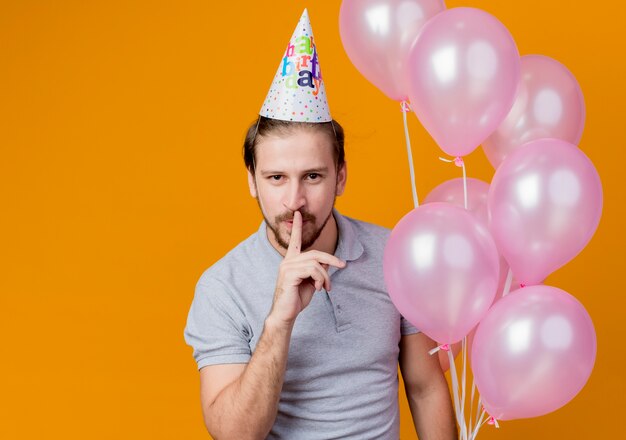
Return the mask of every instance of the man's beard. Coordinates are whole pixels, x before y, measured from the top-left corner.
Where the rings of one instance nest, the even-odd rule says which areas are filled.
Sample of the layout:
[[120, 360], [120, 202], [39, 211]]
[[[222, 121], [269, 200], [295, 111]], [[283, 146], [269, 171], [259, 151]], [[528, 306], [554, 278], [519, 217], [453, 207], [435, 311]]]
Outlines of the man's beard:
[[[299, 210], [302, 217], [302, 236], [301, 249], [304, 251], [308, 249], [318, 239], [331, 216], [332, 216], [332, 209], [319, 228], [313, 230], [312, 234], [305, 235], [304, 227], [305, 225], [305, 221], [315, 226], [317, 218], [312, 214], [302, 209]], [[293, 212], [284, 213], [276, 216], [273, 223], [268, 220], [262, 208], [258, 198], [257, 199], [260, 209], [266, 223], [274, 235], [275, 239], [279, 246], [286, 250], [289, 246], [289, 241], [282, 238], [279, 232], [279, 225], [285, 221], [293, 221]]]

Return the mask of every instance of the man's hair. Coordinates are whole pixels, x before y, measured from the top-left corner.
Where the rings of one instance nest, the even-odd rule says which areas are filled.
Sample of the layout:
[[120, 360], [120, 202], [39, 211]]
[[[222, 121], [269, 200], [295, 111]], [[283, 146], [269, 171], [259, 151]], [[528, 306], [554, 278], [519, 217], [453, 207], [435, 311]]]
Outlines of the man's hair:
[[254, 121], [249, 127], [244, 141], [243, 150], [243, 155], [246, 168], [253, 174], [255, 173], [255, 151], [260, 137], [267, 136], [273, 134], [279, 136], [290, 134], [295, 130], [301, 129], [314, 131], [317, 130], [326, 133], [334, 148], [334, 153], [337, 172], [343, 166], [345, 161], [344, 144], [344, 131], [340, 124], [334, 120], [323, 123], [317, 123], [286, 121], [267, 118], [259, 115], [259, 119]]

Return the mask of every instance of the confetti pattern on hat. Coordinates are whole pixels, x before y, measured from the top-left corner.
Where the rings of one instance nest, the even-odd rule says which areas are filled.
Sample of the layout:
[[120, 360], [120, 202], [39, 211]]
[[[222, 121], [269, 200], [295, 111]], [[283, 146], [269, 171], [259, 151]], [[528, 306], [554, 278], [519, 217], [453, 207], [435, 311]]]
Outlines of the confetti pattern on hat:
[[307, 10], [305, 9], [293, 34], [278, 68], [272, 84], [260, 112], [261, 116], [268, 118], [289, 121], [322, 123], [332, 121], [329, 110], [316, 47]]

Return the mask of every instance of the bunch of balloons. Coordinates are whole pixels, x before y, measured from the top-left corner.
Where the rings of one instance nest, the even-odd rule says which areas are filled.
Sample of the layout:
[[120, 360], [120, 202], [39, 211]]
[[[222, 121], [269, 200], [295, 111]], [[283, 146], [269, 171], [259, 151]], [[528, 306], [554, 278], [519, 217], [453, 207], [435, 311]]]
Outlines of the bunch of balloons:
[[[591, 374], [596, 354], [596, 338], [592, 321], [582, 304], [566, 291], [542, 284], [546, 277], [575, 257], [588, 243], [598, 226], [602, 209], [602, 186], [597, 172], [588, 157], [578, 147], [585, 119], [584, 97], [575, 78], [561, 63], [541, 55], [520, 56], [510, 32], [492, 15], [476, 8], [446, 8], [442, 0], [343, 0], [340, 13], [340, 34], [347, 54], [358, 70], [389, 98], [411, 106], [419, 120], [443, 151], [459, 160], [481, 145], [496, 171], [490, 185], [477, 179], [453, 179], [435, 188], [422, 204], [403, 217], [393, 230], [384, 253], [385, 281], [394, 304], [409, 321], [444, 347], [471, 338], [470, 357], [473, 375], [485, 411], [492, 421], [539, 416], [562, 407], [578, 393]], [[462, 426], [462, 438], [473, 439], [479, 426], [474, 427]], [[462, 405], [457, 402], [457, 417], [464, 417]], [[512, 284], [520, 287], [508, 293]]]

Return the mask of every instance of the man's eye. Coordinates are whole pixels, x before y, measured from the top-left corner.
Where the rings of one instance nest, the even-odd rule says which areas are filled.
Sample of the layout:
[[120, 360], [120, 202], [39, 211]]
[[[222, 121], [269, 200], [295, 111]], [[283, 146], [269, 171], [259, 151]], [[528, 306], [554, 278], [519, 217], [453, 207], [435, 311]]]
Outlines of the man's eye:
[[310, 173], [306, 176], [311, 180], [316, 180], [320, 178], [320, 175], [317, 173]]
[[272, 180], [274, 181], [278, 181], [283, 177], [279, 175], [273, 175], [269, 177], [271, 181]]

